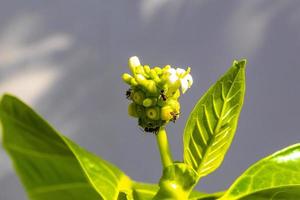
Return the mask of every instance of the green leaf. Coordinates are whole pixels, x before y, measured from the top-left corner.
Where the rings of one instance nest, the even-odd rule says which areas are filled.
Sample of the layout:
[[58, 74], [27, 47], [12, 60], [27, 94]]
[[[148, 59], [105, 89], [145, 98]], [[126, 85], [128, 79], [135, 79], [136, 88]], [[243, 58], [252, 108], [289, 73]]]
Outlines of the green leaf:
[[116, 167], [91, 153], [81, 148], [73, 142], [57, 132], [46, 122], [29, 107], [13, 96], [5, 95], [2, 99], [0, 105], [0, 115], [2, 124], [3, 140], [3, 145], [9, 154], [30, 198], [34, 200], [81, 200], [85, 199], [92, 200], [97, 200], [101, 199], [108, 200], [113, 200], [118, 199], [119, 191], [130, 192], [130, 181], [128, 177]]
[[252, 166], [241, 175], [233, 184], [221, 199], [222, 200], [253, 200], [251, 199], [260, 200], [270, 199], [275, 200], [293, 200], [300, 199], [300, 142], [275, 153], [259, 161]]
[[236, 129], [240, 112], [243, 104], [245, 89], [245, 70], [246, 60], [239, 61], [234, 61], [232, 66], [206, 93], [197, 103], [190, 115], [184, 130], [184, 162], [193, 167], [198, 174], [199, 178], [204, 176], [212, 172], [220, 166], [229, 147], [233, 138]]
[[[158, 191], [159, 190], [159, 186], [155, 184], [152, 184], [142, 183], [137, 182], [133, 184], [133, 192], [134, 200], [152, 200], [154, 196]], [[193, 190], [195, 191], [192, 191], [189, 197], [189, 200], [214, 200], [222, 196], [223, 192], [220, 192], [212, 194], [208, 194], [200, 192]]]

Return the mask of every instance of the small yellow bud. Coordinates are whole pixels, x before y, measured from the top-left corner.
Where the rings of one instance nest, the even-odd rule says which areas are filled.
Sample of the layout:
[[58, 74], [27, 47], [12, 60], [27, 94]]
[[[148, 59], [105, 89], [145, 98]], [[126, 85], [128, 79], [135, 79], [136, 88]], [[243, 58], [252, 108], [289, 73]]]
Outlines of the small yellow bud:
[[148, 91], [153, 94], [157, 93], [157, 91], [156, 82], [152, 80], [148, 80], [146, 86], [145, 86]]
[[149, 78], [149, 76], [144, 70], [143, 66], [137, 66], [136, 69], [136, 74], [140, 74], [144, 76], [145, 78]]
[[161, 108], [161, 119], [166, 121], [170, 121], [168, 120], [172, 119], [172, 115], [170, 114], [174, 111], [173, 110], [170, 106], [165, 106]]
[[147, 79], [141, 74], [137, 74], [136, 73], [135, 78], [138, 84], [145, 86], [147, 83]]
[[131, 80], [133, 77], [127, 73], [124, 73], [122, 76], [123, 81], [128, 84], [130, 85], [131, 84]]
[[162, 69], [159, 67], [154, 67], [155, 72], [159, 75], [163, 74], [162, 73]]
[[151, 69], [150, 72], [150, 74], [149, 74], [152, 79], [157, 83], [161, 82], [160, 81], [160, 78], [159, 77], [154, 69]]
[[137, 81], [133, 78], [132, 77], [130, 84], [133, 86], [137, 86], [138, 85]]
[[135, 91], [133, 94], [132, 98], [135, 103], [139, 105], [142, 105], [145, 97], [144, 93], [140, 91]]
[[154, 120], [158, 120], [159, 118], [159, 114], [160, 116], [159, 112], [159, 108], [157, 107], [149, 107], [151, 108], [147, 108], [146, 111], [146, 116], [150, 119]]
[[177, 90], [176, 91], [172, 97], [173, 99], [177, 100], [180, 96], [180, 90], [179, 89]]
[[163, 69], [163, 71], [167, 71], [172, 68], [171, 67], [170, 65], [166, 65]]
[[134, 103], [130, 103], [128, 107], [128, 115], [133, 117], [137, 118], [138, 116], [136, 108], [136, 104]]
[[148, 65], [144, 65], [143, 67], [146, 74], [149, 74], [150, 72], [150, 67]]

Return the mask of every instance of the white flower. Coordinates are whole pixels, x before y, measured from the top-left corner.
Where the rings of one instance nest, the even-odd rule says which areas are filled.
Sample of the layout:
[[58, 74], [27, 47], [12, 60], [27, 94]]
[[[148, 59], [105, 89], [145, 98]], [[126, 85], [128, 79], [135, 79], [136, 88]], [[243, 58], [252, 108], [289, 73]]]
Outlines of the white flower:
[[182, 93], [185, 93], [186, 92], [188, 88], [190, 88], [193, 83], [193, 80], [191, 75], [189, 74], [186, 75], [181, 79], [181, 83]]
[[188, 88], [190, 88], [193, 83], [193, 81], [192, 76], [188, 73], [190, 72], [190, 68], [188, 68], [187, 72], [186, 70], [179, 68], [176, 69], [172, 68], [167, 71], [170, 73], [169, 80], [169, 82], [176, 87], [176, 85], [177, 87], [180, 80], [180, 82], [182, 93], [184, 93], [186, 92]]
[[174, 68], [170, 68], [168, 71], [170, 75], [169, 76], [169, 81], [172, 85], [173, 84], [178, 81], [179, 78], [177, 74], [175, 69]]
[[141, 65], [141, 64], [138, 57], [136, 56], [131, 57], [129, 58], [129, 62], [128, 65], [129, 63], [129, 67], [134, 75], [135, 72], [135, 68]]

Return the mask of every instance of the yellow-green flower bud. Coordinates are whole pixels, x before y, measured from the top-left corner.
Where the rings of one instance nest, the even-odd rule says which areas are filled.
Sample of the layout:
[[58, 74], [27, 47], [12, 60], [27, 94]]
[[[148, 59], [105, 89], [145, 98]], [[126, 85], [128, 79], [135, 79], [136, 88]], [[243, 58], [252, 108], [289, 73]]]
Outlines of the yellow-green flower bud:
[[144, 65], [143, 67], [146, 74], [149, 74], [150, 72], [150, 67], [148, 65]]
[[135, 70], [136, 67], [141, 65], [139, 60], [137, 56], [132, 56], [134, 57], [129, 58], [129, 60], [128, 64], [130, 69], [133, 75], [134, 74], [136, 73]]
[[134, 103], [130, 103], [128, 107], [128, 115], [136, 118], [138, 117], [136, 106], [138, 106]]
[[136, 78], [132, 78], [130, 84], [132, 86], [137, 86], [138, 84], [136, 80], [134, 79]]
[[132, 94], [132, 99], [136, 104], [141, 105], [142, 105], [145, 97], [144, 93], [141, 91], [134, 91], [133, 96]]
[[167, 71], [172, 68], [171, 67], [170, 65], [166, 65], [163, 69], [163, 71]]
[[160, 116], [159, 109], [158, 107], [149, 107], [151, 108], [147, 108], [146, 111], [146, 115], [149, 119], [154, 120], [158, 120]]
[[145, 86], [147, 90], [148, 91], [152, 94], [158, 93], [157, 92], [156, 82], [152, 80], [148, 80], [146, 86]]
[[149, 78], [149, 76], [144, 70], [143, 66], [137, 66], [135, 69], [136, 74], [140, 74], [144, 76], [145, 78]]
[[147, 79], [141, 74], [137, 74], [136, 73], [135, 78], [138, 84], [145, 86], [147, 83]]
[[179, 89], [177, 90], [176, 91], [172, 97], [172, 98], [177, 100], [180, 96], [180, 90]]
[[150, 72], [150, 74], [149, 74], [152, 79], [157, 83], [159, 83], [161, 81], [159, 77], [154, 69], [151, 69]]
[[162, 107], [161, 110], [161, 119], [166, 121], [170, 121], [168, 120], [172, 119], [172, 115], [171, 113], [173, 112], [173, 108], [172, 110], [171, 106], [167, 106], [169, 105]]
[[127, 73], [124, 73], [122, 76], [123, 81], [128, 84], [130, 85], [131, 84], [131, 80], [133, 77]]
[[162, 69], [159, 67], [154, 67], [154, 69], [157, 75], [161, 75], [162, 73]]

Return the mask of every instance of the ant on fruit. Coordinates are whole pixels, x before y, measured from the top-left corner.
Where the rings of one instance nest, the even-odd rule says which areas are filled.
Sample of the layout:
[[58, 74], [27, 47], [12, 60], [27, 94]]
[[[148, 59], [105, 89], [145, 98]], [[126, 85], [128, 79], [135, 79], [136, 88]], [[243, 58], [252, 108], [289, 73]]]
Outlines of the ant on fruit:
[[160, 93], [160, 97], [164, 100], [162, 101], [166, 101], [167, 100], [167, 96], [165, 95], [164, 90], [161, 90]]
[[172, 116], [171, 120], [169, 121], [172, 121], [174, 124], [175, 122], [178, 118], [179, 117], [179, 113], [174, 112], [170, 112], [170, 113]]
[[131, 88], [127, 90], [126, 93], [126, 98], [129, 99], [130, 99], [132, 93], [132, 89]]

